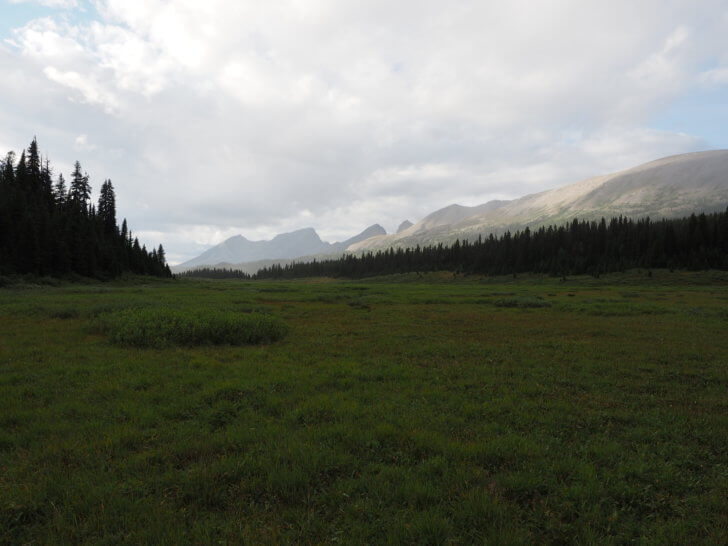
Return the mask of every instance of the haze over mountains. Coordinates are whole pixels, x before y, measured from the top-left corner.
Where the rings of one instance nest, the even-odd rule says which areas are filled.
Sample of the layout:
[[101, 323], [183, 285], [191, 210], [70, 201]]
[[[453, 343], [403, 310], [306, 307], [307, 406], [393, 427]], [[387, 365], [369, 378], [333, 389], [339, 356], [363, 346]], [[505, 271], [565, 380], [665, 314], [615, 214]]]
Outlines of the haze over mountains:
[[453, 204], [433, 212], [415, 224], [405, 221], [399, 226], [397, 233], [388, 235], [380, 225], [374, 224], [356, 236], [339, 243], [323, 242], [312, 228], [279, 235], [270, 241], [250, 241], [241, 236], [236, 236], [210, 249], [198, 257], [172, 269], [181, 271], [205, 265], [246, 266], [244, 270], [252, 271], [276, 261], [282, 263], [298, 258], [320, 257], [348, 252], [374, 251], [391, 247], [408, 247], [449, 242], [529, 227], [564, 223], [573, 219], [596, 219], [616, 216], [666, 218], [685, 216], [695, 212], [710, 212], [724, 210], [728, 205], [728, 149], [693, 153], [667, 157], [621, 172], [587, 179], [576, 183], [509, 201], [492, 201], [472, 207]]
[[256, 262], [268, 260], [290, 259], [306, 256], [330, 255], [343, 253], [349, 246], [370, 238], [381, 235], [386, 235], [386, 231], [378, 223], [370, 226], [357, 235], [341, 242], [329, 243], [322, 240], [313, 228], [305, 228], [288, 233], [280, 234], [268, 241], [251, 241], [240, 235], [232, 237], [206, 251], [197, 257], [174, 267], [173, 270], [177, 272], [207, 265], [220, 265], [231, 266], [251, 262]]

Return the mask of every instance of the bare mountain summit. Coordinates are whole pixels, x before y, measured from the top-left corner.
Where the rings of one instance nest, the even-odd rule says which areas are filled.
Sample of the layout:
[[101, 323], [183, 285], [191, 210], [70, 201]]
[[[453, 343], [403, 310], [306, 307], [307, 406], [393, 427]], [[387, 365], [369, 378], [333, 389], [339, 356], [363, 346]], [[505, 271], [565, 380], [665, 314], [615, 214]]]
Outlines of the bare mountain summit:
[[396, 233], [398, 234], [407, 229], [413, 225], [413, 223], [408, 220], [404, 220], [398, 227]]

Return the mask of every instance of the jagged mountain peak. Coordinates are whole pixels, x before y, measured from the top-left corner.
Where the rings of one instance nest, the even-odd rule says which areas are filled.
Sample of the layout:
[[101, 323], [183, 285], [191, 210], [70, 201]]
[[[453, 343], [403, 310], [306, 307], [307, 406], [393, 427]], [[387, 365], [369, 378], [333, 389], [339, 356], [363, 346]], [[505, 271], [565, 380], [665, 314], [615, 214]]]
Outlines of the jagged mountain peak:
[[197, 257], [174, 267], [173, 271], [178, 272], [202, 266], [214, 266], [220, 264], [232, 265], [267, 260], [292, 259], [307, 256], [333, 255], [344, 252], [349, 245], [377, 236], [386, 235], [386, 231], [378, 224], [373, 224], [360, 233], [343, 242], [329, 243], [322, 240], [314, 228], [308, 227], [289, 232], [276, 235], [271, 240], [251, 241], [241, 235], [230, 237], [223, 242], [207, 250]]
[[413, 223], [408, 220], [405, 220], [401, 222], [396, 231], [396, 235], [404, 231], [414, 225]]
[[314, 228], [308, 227], [309, 228], [304, 228], [290, 232], [276, 235], [271, 241], [272, 242], [276, 241], [293, 240], [304, 241], [308, 240], [312, 241], [323, 242]]

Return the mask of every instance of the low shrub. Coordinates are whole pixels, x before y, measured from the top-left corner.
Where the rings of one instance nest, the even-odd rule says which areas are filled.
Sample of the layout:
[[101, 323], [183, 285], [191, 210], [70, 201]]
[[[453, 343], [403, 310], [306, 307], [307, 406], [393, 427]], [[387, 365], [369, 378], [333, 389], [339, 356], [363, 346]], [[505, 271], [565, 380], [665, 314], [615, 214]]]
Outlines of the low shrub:
[[52, 309], [48, 312], [48, 316], [51, 318], [66, 320], [67, 319], [74, 319], [80, 316], [78, 309], [74, 308], [55, 308], [57, 309]]
[[351, 307], [356, 309], [369, 311], [371, 310], [371, 306], [361, 301], [351, 301], [347, 304]]
[[540, 299], [530, 298], [504, 298], [496, 300], [493, 302], [496, 307], [519, 308], [544, 308], [551, 307], [551, 303]]
[[280, 339], [287, 333], [287, 326], [278, 318], [269, 314], [253, 313], [240, 314], [229, 311], [180, 311], [138, 308], [124, 310], [99, 316], [96, 321], [96, 331], [106, 334], [113, 343], [127, 346], [144, 347], [163, 347], [171, 345], [193, 346], [198, 345], [234, 345], [271, 343]]
[[118, 313], [122, 311], [128, 312], [129, 311], [137, 311], [141, 309], [151, 309], [151, 304], [132, 301], [131, 302], [117, 303], [103, 303], [90, 307], [85, 313], [87, 317], [91, 318]]

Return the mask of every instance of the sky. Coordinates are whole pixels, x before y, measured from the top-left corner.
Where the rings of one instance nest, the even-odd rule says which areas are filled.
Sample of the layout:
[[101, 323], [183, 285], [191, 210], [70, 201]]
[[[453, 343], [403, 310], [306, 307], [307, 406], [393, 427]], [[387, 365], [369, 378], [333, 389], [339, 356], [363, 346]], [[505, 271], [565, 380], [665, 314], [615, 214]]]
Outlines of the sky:
[[557, 1], [307, 0], [255, 1], [189, 0], [0, 0], [0, 153], [25, 148], [35, 135], [57, 173], [68, 175], [75, 160], [80, 161], [96, 191], [108, 177], [116, 188], [117, 212], [148, 247], [164, 244], [170, 264], [181, 262], [236, 234], [259, 240], [304, 227], [314, 227], [325, 241], [343, 240], [378, 222], [391, 233], [403, 219], [414, 221], [448, 204], [476, 205], [492, 199], [514, 198], [630, 167], [668, 155], [728, 147], [728, 8], [726, 0]]

